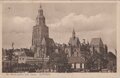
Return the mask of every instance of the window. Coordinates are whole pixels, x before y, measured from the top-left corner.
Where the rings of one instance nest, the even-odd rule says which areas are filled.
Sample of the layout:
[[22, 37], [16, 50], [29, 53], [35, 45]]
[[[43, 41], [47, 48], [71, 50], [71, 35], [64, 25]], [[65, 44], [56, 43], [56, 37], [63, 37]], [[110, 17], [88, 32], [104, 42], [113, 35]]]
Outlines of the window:
[[72, 68], [74, 68], [74, 64], [72, 64]]
[[80, 68], [80, 64], [78, 63], [76, 63], [76, 68]]
[[82, 68], [84, 68], [84, 63], [82, 63]]

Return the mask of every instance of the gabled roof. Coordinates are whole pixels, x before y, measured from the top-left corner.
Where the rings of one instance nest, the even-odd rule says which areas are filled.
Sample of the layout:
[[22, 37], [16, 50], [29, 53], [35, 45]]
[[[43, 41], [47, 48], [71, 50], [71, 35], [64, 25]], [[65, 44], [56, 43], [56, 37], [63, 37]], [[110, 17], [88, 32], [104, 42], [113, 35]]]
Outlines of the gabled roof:
[[101, 39], [102, 38], [92, 38], [90, 45], [103, 45], [103, 43]]
[[50, 45], [54, 46], [55, 44], [52, 38], [46, 38], [44, 37], [42, 41], [42, 45], [49, 45], [50, 47]]

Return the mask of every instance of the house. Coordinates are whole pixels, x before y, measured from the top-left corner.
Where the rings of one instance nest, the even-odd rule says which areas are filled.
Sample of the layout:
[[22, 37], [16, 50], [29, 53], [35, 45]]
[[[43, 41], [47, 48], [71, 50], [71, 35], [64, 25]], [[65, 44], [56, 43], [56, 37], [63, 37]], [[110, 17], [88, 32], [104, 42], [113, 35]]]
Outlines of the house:
[[99, 53], [102, 54], [104, 53], [104, 46], [103, 42], [101, 38], [92, 38], [90, 45], [90, 49], [92, 53], [92, 55], [94, 51], [92, 50], [94, 50]]
[[27, 63], [28, 58], [29, 59], [33, 59], [34, 53], [32, 52], [23, 51], [19, 57], [18, 58], [18, 63]]

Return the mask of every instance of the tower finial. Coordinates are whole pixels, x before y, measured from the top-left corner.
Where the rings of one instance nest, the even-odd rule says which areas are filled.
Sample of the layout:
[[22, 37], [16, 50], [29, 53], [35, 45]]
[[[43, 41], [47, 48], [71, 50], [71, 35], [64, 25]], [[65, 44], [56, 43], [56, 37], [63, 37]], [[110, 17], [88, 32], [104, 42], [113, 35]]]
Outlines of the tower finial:
[[41, 4], [40, 5], [38, 10], [38, 14], [42, 16], [43, 14], [43, 10]]
[[42, 8], [42, 5], [40, 3], [40, 8]]

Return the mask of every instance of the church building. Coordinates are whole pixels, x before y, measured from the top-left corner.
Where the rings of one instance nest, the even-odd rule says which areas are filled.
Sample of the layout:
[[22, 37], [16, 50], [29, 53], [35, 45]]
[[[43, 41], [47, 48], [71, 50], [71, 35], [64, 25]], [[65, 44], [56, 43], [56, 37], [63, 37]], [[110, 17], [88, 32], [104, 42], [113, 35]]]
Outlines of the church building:
[[68, 44], [68, 45], [65, 50], [66, 54], [67, 52], [68, 62], [71, 66], [71, 67], [74, 71], [78, 70], [82, 71], [80, 70], [84, 70], [85, 66], [85, 58], [82, 56], [81, 51], [81, 44], [79, 38], [77, 37], [76, 36], [75, 30], [73, 28], [72, 36], [69, 41]]
[[55, 44], [54, 43], [53, 39], [51, 38], [49, 38], [49, 29], [45, 22], [45, 18], [43, 12], [42, 6], [40, 4], [40, 7], [38, 11], [38, 14], [36, 18], [36, 24], [37, 25], [33, 26], [32, 39], [32, 47], [34, 54], [34, 56], [35, 58], [48, 57], [51, 52], [51, 51]]

